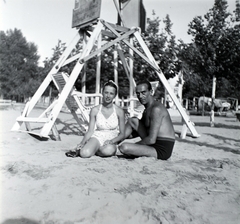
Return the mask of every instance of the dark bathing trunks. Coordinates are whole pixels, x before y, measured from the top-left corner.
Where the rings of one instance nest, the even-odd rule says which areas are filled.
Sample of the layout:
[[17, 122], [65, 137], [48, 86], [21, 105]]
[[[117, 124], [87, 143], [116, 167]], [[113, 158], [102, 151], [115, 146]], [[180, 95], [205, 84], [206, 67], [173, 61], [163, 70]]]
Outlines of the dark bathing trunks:
[[159, 137], [158, 137], [155, 144], [150, 145], [148, 146], [154, 147], [157, 153], [157, 158], [162, 160], [166, 160], [170, 158], [172, 154], [173, 149], [175, 141], [174, 139]]

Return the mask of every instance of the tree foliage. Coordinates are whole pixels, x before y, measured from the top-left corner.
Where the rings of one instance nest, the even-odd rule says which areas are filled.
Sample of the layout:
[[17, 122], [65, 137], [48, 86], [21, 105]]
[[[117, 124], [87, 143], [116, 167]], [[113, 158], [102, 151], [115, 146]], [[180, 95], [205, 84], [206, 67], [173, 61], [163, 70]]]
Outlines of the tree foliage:
[[66, 48], [66, 44], [64, 42], [63, 44], [61, 40], [58, 40], [58, 41], [57, 45], [53, 48], [52, 49], [53, 53], [51, 57], [49, 58], [45, 58], [44, 62], [43, 60], [44, 68], [43, 73], [47, 74], [52, 68], [54, 65], [58, 60], [63, 53]]
[[[216, 96], [221, 97], [228, 96], [240, 98], [239, 92], [240, 72], [240, 63], [239, 65], [240, 57], [240, 31], [238, 21], [237, 23], [238, 18], [227, 11], [228, 5], [226, 0], [215, 0], [214, 6], [203, 16], [205, 17], [199, 16], [195, 17], [189, 25], [189, 29], [188, 33], [193, 36], [193, 42], [186, 47], [182, 55], [190, 68], [195, 77], [201, 77], [202, 81], [200, 80], [199, 84], [202, 88], [200, 93], [207, 95], [211, 95], [211, 84], [210, 79], [215, 76], [218, 81]], [[188, 84], [192, 84], [191, 76]], [[222, 91], [224, 87], [226, 91]]]
[[6, 33], [0, 30], [0, 89], [1, 93], [5, 98], [19, 100], [23, 100], [28, 97], [32, 95], [35, 91], [38, 85], [38, 71], [39, 73], [38, 64], [39, 56], [37, 53], [37, 47], [34, 43], [28, 42], [22, 34], [21, 30], [15, 29], [13, 30], [8, 30]]
[[[177, 55], [178, 51], [178, 47], [176, 41], [176, 37], [173, 35], [172, 30], [172, 25], [173, 25], [170, 19], [169, 15], [166, 15], [165, 19], [163, 19], [163, 25], [164, 27], [161, 33], [160, 25], [161, 19], [160, 21], [159, 17], [155, 17], [155, 13], [153, 10], [153, 19], [148, 18], [147, 21], [147, 28], [144, 37], [149, 49], [153, 55], [159, 66], [163, 72], [167, 79], [173, 77], [179, 72], [180, 62], [178, 59]], [[157, 79], [156, 75], [155, 75], [154, 79]]]

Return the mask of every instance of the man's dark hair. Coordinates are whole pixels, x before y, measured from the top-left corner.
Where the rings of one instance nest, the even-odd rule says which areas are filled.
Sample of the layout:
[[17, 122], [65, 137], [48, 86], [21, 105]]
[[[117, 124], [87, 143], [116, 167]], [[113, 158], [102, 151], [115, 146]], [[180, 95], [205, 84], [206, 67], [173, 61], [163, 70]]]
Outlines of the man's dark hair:
[[151, 83], [147, 80], [140, 80], [142, 81], [138, 81], [137, 84], [138, 85], [142, 84], [146, 84], [148, 88], [149, 91], [153, 90], [152, 89]]

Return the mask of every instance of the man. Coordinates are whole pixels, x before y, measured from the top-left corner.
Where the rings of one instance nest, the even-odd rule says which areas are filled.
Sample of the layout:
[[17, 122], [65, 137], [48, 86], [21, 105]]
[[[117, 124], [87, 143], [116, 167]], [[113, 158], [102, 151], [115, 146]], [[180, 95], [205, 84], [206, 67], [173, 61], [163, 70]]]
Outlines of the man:
[[139, 136], [141, 138], [140, 142], [132, 143], [123, 142], [119, 147], [120, 152], [125, 155], [137, 157], [143, 156], [150, 157], [154, 157], [158, 159], [166, 160], [170, 158], [172, 153], [173, 148], [175, 141], [175, 133], [171, 119], [169, 114], [165, 106], [158, 101], [156, 101], [152, 95], [152, 88], [150, 82], [146, 81], [140, 81], [136, 87], [136, 94], [141, 104], [143, 104], [145, 108], [141, 120], [135, 117], [129, 119], [126, 125], [125, 130], [125, 137], [128, 138], [131, 134], [135, 137]]

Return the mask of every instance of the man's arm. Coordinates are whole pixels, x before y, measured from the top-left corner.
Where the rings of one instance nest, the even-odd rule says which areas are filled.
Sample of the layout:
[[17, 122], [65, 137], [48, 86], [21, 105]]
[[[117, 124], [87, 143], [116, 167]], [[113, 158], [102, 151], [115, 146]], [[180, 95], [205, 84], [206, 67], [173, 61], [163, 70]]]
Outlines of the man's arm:
[[148, 135], [144, 138], [140, 140], [142, 141], [136, 142], [136, 144], [149, 145], [154, 144], [156, 141], [160, 127], [162, 123], [163, 118], [163, 114], [161, 112], [161, 108], [159, 107], [153, 107], [150, 115], [149, 116], [150, 121], [149, 122], [149, 130], [147, 131]]

